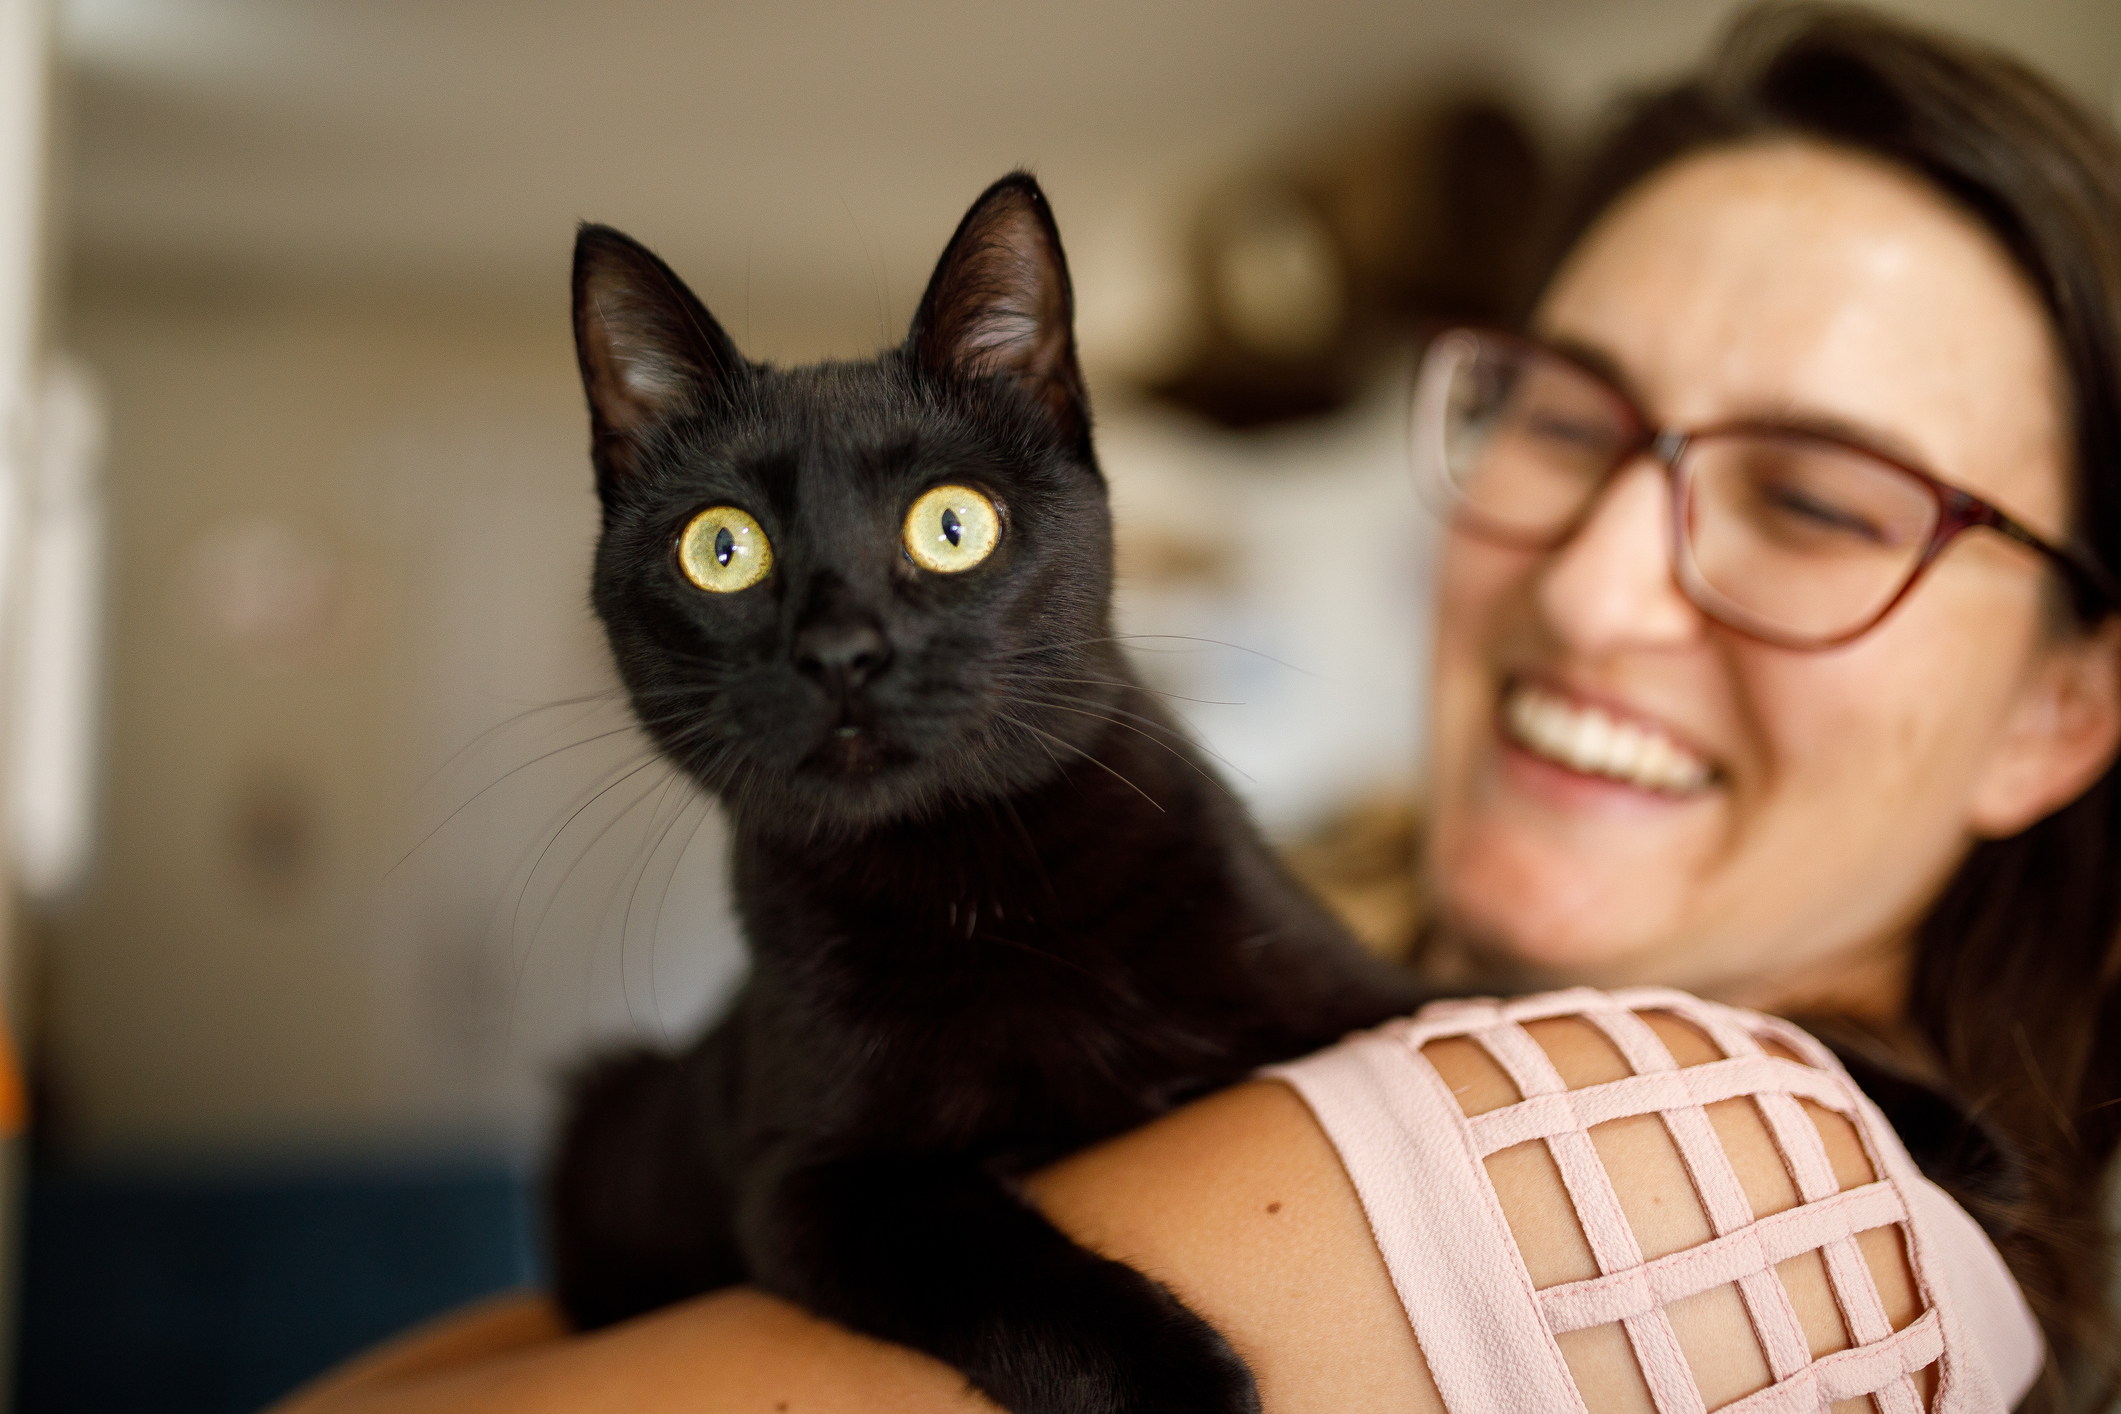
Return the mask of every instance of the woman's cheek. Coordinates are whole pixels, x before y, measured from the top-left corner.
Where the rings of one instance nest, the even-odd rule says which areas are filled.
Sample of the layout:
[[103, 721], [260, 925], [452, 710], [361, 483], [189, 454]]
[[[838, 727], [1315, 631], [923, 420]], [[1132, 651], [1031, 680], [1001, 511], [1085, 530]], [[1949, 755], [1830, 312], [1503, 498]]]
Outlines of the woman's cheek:
[[1464, 806], [1475, 774], [1492, 756], [1495, 698], [1502, 688], [1502, 663], [1511, 594], [1527, 595], [1533, 556], [1470, 541], [1459, 533], [1444, 538], [1430, 705], [1430, 798], [1439, 828], [1447, 815]]
[[1740, 670], [1759, 751], [1749, 780], [1739, 782], [1739, 814], [1762, 851], [1789, 850], [1853, 881], [1846, 888], [1891, 893], [1928, 886], [1965, 845], [1968, 786], [1996, 733], [2013, 663], [1984, 664], [1976, 645], [1994, 641], [1981, 625], [1941, 613], [1947, 603], [1910, 604], [1912, 613], [1846, 648], [1812, 655], [1755, 649]]

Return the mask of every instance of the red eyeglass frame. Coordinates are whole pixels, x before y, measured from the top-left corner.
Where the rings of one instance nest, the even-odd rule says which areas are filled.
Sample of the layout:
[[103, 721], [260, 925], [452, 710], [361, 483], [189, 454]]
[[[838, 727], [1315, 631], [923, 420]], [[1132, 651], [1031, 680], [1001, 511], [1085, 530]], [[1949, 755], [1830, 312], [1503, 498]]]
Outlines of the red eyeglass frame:
[[[1575, 517], [1550, 537], [1532, 537], [1485, 520], [1468, 500], [1441, 510], [1468, 521], [1473, 534], [1519, 548], [1549, 551], [1569, 542], [1595, 512], [1606, 486], [1633, 461], [1647, 454], [1664, 468], [1669, 494], [1674, 579], [1687, 600], [1712, 620], [1736, 632], [1774, 646], [1801, 651], [1821, 651], [1849, 643], [1871, 631], [1900, 604], [1951, 542], [1968, 529], [1988, 528], [2044, 556], [2064, 575], [2079, 614], [2092, 623], [2121, 606], [2121, 584], [2085, 554], [2052, 543], [1991, 503], [1945, 481], [1924, 468], [1855, 439], [1813, 428], [1757, 419], [1725, 421], [1692, 428], [1654, 426], [1639, 405], [1602, 370], [1571, 352], [1516, 333], [1474, 326], [1443, 329], [1425, 343], [1416, 376], [1409, 431], [1418, 439], [1426, 426], [1440, 444], [1442, 433], [1440, 399], [1448, 385], [1439, 375], [1439, 355], [1451, 342], [1470, 341], [1565, 364], [1603, 392], [1632, 432]], [[1920, 484], [1936, 500], [1938, 516], [1927, 543], [1896, 592], [1858, 626], [1825, 638], [1796, 636], [1765, 623], [1703, 580], [1694, 561], [1689, 533], [1689, 484], [1679, 469], [1686, 452], [1701, 440], [1734, 435], [1763, 436], [1830, 446], [1884, 466]], [[1409, 449], [1418, 467], [1424, 453]], [[1447, 473], [1434, 477], [1449, 486]]]

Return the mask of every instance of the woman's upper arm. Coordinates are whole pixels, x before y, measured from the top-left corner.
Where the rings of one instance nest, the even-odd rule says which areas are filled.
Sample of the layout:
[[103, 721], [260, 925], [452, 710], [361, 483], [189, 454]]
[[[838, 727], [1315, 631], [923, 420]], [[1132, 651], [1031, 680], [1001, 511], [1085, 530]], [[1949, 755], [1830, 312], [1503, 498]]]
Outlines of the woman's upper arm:
[[1057, 1226], [1088, 1247], [1129, 1263], [1160, 1281], [1220, 1330], [1252, 1367], [1269, 1414], [1342, 1414], [1349, 1409], [1391, 1409], [1423, 1414], [1443, 1409], [1364, 1218], [1360, 1202], [1329, 1141], [1294, 1092], [1276, 1083], [1237, 1086], [1062, 1162], [1029, 1181], [1028, 1194]]

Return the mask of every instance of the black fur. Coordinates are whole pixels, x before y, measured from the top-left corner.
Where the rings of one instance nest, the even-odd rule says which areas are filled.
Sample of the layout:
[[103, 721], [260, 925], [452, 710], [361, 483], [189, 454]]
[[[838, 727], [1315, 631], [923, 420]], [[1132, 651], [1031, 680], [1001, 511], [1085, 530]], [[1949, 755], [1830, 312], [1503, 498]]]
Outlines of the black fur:
[[[1017, 1412], [1256, 1410], [1252, 1378], [1221, 1337], [1151, 1280], [1072, 1245], [1011, 1191], [1014, 1175], [1249, 1073], [1419, 1005], [1415, 983], [1365, 955], [1284, 873], [1224, 788], [1125, 664], [1110, 628], [1111, 528], [1072, 341], [1069, 285], [1058, 237], [1036, 182], [1015, 173], [980, 197], [944, 254], [905, 345], [873, 360], [781, 370], [749, 363], [667, 267], [617, 231], [585, 226], [576, 245], [575, 316], [603, 515], [593, 597], [640, 718], [662, 750], [725, 803], [735, 834], [734, 879], [754, 969], [728, 1014], [689, 1052], [605, 1058], [579, 1077], [552, 1176], [551, 1234], [560, 1299], [579, 1326], [595, 1327], [722, 1284], [753, 1281], [836, 1321], [934, 1353]], [[1001, 545], [973, 571], [945, 576], [918, 569], [901, 549], [900, 525], [915, 495], [944, 482], [977, 485], [1003, 507]], [[673, 542], [693, 513], [722, 503], [747, 509], [774, 543], [773, 573], [750, 590], [699, 591], [676, 568]]]

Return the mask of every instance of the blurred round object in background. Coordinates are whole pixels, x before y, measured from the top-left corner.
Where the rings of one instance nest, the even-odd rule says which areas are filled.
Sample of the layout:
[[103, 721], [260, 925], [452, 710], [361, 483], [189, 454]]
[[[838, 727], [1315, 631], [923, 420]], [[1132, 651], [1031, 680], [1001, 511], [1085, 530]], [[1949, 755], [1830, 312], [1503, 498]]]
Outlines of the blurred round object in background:
[[257, 667], [277, 667], [315, 654], [329, 638], [340, 616], [342, 575], [326, 546], [274, 519], [255, 518], [225, 524], [204, 533], [187, 556], [187, 576], [195, 608], [209, 637]]
[[1213, 315], [1230, 339], [1261, 358], [1287, 360], [1314, 358], [1326, 352], [1338, 339], [1347, 320], [1349, 291], [1346, 265], [1335, 234], [1316, 205], [1296, 189], [1268, 185], [1235, 189], [1208, 217], [1209, 283], [1213, 293]]
[[1226, 181], [1199, 207], [1191, 250], [1197, 326], [1175, 371], [1151, 384], [1152, 395], [1226, 427], [1249, 430], [1340, 411], [1352, 405], [1428, 322], [1511, 323], [1528, 300], [1552, 183], [1540, 143], [1514, 104], [1490, 85], [1426, 91], [1338, 126], [1331, 135]]

